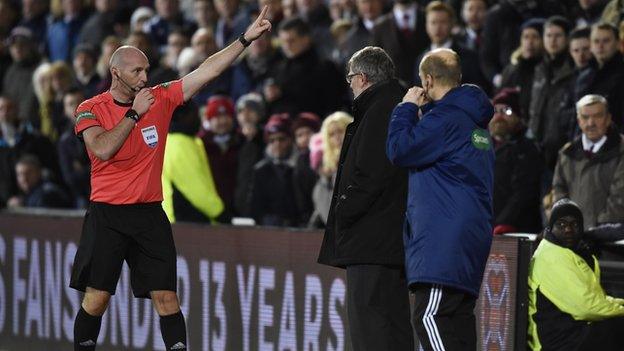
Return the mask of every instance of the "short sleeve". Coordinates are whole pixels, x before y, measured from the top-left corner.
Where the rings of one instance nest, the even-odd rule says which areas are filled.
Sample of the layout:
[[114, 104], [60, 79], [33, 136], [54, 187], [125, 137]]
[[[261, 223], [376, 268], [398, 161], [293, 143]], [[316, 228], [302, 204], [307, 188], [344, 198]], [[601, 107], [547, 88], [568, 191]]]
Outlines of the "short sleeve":
[[184, 103], [184, 98], [182, 86], [182, 79], [159, 84], [154, 90], [154, 94], [157, 98], [162, 99], [167, 110], [168, 114], [172, 114], [176, 108]]
[[75, 128], [75, 133], [78, 137], [82, 137], [82, 132], [87, 129], [94, 126], [101, 126], [97, 116], [92, 109], [93, 105], [89, 104], [81, 104], [77, 109], [75, 115], [76, 119]]

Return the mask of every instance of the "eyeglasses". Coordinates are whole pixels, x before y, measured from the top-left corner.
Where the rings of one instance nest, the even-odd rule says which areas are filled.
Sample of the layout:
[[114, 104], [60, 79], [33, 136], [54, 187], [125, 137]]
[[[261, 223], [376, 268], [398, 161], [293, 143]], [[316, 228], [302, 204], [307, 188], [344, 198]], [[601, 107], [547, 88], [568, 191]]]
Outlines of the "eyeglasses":
[[509, 116], [513, 114], [513, 111], [511, 107], [507, 106], [503, 107], [495, 107], [494, 112], [497, 113], [503, 114], [507, 116]]
[[364, 73], [360, 72], [357, 72], [359, 73], [351, 73], [347, 75], [346, 76], [346, 82], [350, 85], [354, 77], [358, 75], [362, 75]]

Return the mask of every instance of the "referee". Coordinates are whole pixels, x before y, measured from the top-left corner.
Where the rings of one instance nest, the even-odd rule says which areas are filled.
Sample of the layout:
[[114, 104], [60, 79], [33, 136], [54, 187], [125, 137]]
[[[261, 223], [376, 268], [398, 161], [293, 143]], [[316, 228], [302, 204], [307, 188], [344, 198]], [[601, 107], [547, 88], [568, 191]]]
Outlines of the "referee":
[[206, 84], [220, 75], [242, 52], [249, 44], [271, 28], [271, 24], [265, 17], [268, 7], [265, 6], [253, 24], [232, 44], [205, 60], [197, 69], [180, 79], [150, 88], [146, 87], [149, 64], [144, 53], [132, 46], [121, 46], [111, 57], [112, 84], [109, 91], [85, 101], [77, 108], [75, 133], [84, 140], [92, 164], [90, 205], [85, 216], [80, 244], [74, 262], [70, 286], [86, 293], [74, 323], [74, 350], [94, 350], [101, 325], [101, 319], [115, 290], [124, 259], [131, 269], [131, 284], [134, 296], [142, 298], [151, 298], [160, 319], [162, 335], [167, 350], [187, 350], [186, 328], [176, 292], [176, 252], [170, 224], [161, 206], [162, 196], [161, 176], [167, 132], [173, 111], [196, 93]]

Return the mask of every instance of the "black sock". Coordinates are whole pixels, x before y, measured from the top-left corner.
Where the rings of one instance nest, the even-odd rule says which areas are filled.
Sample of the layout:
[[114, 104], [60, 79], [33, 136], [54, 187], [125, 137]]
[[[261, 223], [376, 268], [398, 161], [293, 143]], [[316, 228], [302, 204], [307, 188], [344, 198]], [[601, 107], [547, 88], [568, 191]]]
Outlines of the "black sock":
[[187, 350], [186, 327], [184, 317], [181, 310], [174, 314], [160, 317], [160, 326], [162, 335], [167, 351], [174, 350], [172, 351]]
[[74, 327], [74, 351], [91, 351], [95, 350], [97, 339], [100, 331], [102, 316], [93, 316], [89, 314], [81, 307], [76, 317]]

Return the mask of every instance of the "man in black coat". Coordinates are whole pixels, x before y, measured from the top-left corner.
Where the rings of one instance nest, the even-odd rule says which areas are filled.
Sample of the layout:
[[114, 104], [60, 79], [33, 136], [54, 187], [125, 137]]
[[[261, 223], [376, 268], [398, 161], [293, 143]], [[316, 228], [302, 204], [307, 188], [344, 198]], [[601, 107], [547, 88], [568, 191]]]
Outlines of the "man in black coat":
[[592, 27], [590, 42], [590, 48], [594, 57], [590, 62], [587, 68], [580, 73], [577, 79], [575, 89], [575, 101], [588, 94], [598, 94], [604, 96], [608, 102], [609, 112], [611, 113], [613, 120], [619, 131], [623, 131], [624, 119], [624, 57], [618, 50], [618, 30], [613, 26], [606, 23], [602, 23]]
[[409, 86], [413, 80], [414, 68], [414, 62], [419, 53], [423, 51], [429, 44], [429, 39], [426, 34], [425, 29], [425, 19], [424, 12], [414, 0], [397, 0], [395, 3], [391, 12], [378, 19], [373, 31], [372, 45], [378, 46], [384, 49], [392, 59], [396, 68], [396, 77]]
[[354, 122], [347, 127], [336, 174], [336, 184], [330, 208], [324, 239], [318, 259], [319, 263], [346, 268], [347, 286], [347, 312], [353, 350], [390, 350], [394, 351], [413, 350], [413, 338], [410, 323], [408, 293], [405, 277], [402, 232], [407, 193], [407, 173], [391, 165], [385, 154], [385, 143], [390, 115], [395, 105], [400, 102], [405, 92], [394, 77], [394, 65], [386, 52], [377, 47], [366, 47], [353, 55], [349, 62], [347, 79], [354, 94], [353, 110]]
[[525, 129], [518, 114], [519, 106], [519, 90], [512, 88], [505, 88], [495, 96], [492, 102], [496, 113], [489, 124], [489, 130], [494, 142], [496, 156], [494, 186], [494, 234], [502, 234], [510, 232], [522, 232], [537, 233], [542, 229], [540, 210], [540, 181], [542, 173], [543, 163], [540, 153], [535, 143], [524, 136]]

